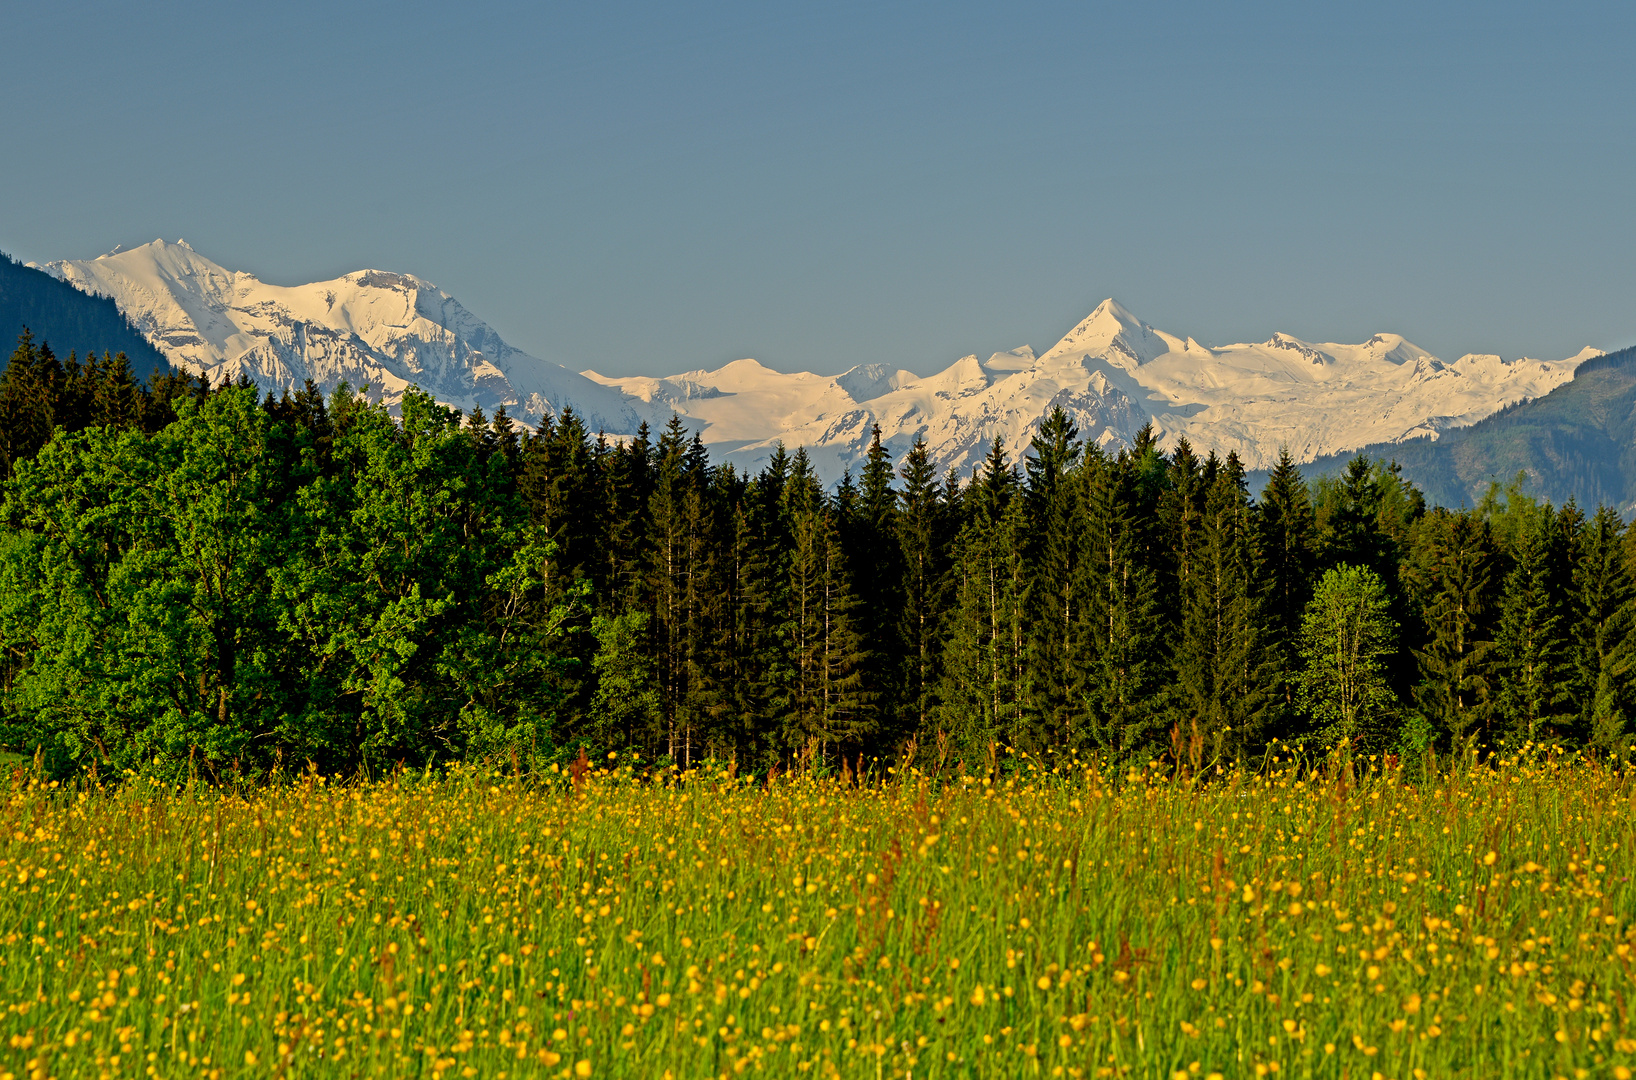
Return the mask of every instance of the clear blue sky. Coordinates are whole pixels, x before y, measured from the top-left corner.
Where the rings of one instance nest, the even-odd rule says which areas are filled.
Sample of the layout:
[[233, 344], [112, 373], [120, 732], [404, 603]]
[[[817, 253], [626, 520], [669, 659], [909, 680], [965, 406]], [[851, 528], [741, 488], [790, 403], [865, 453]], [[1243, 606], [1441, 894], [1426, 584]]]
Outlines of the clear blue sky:
[[1448, 358], [1470, 350], [1551, 357], [1636, 343], [1636, 5], [1467, 3], [825, 3], [802, 4], [9, 4], [0, 77], [0, 248], [22, 259], [81, 258], [162, 236], [271, 281], [296, 284], [366, 267], [413, 272], [439, 283], [518, 346], [552, 360], [615, 374], [678, 372], [752, 355], [778, 369], [832, 372], [868, 360], [932, 371], [963, 354], [1030, 344], [1041, 350], [1109, 294], [1158, 327], [1213, 343], [1264, 339], [1278, 329], [1309, 339], [1353, 341], [1390, 329]]

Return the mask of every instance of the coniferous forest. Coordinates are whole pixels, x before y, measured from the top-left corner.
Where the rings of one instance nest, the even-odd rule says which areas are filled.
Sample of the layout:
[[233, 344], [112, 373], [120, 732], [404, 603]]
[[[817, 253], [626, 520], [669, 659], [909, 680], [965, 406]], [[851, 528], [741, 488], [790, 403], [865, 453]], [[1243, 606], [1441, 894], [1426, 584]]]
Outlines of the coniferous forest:
[[1256, 756], [1277, 740], [1400, 754], [1535, 742], [1623, 755], [1630, 742], [1634, 539], [1613, 509], [1539, 504], [1515, 484], [1462, 511], [1430, 506], [1389, 462], [1356, 457], [1340, 475], [1307, 483], [1286, 455], [1261, 491], [1250, 490], [1240, 461], [1159, 447], [1150, 431], [1117, 452], [1086, 444], [1060, 410], [1045, 416], [1030, 446], [996, 446], [970, 475], [936, 475], [923, 443], [896, 461], [876, 442], [859, 472], [826, 489], [800, 448], [780, 453], [756, 476], [718, 465], [680, 422], [618, 442], [586, 430], [571, 411], [535, 432], [409, 394], [397, 418], [350, 388], [261, 399], [249, 385], [213, 389], [178, 375], [140, 385], [120, 357], [63, 361], [25, 335], [0, 380], [0, 449], [5, 477], [0, 583], [5, 745], [54, 769], [255, 777], [275, 769], [376, 770], [480, 757], [522, 767], [578, 752], [634, 751], [649, 761], [733, 760], [742, 769], [857, 767], [860, 756], [984, 772], [1002, 749], [1096, 752], [1120, 761], [1171, 753], [1194, 764]]

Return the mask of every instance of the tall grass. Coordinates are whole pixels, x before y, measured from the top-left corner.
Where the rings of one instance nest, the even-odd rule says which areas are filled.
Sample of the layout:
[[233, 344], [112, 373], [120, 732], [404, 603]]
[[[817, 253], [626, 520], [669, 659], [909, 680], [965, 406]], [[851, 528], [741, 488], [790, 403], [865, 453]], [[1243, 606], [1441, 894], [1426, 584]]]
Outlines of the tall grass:
[[1626, 774], [1588, 762], [1530, 756], [1410, 778], [1369, 766], [1271, 764], [1257, 772], [1109, 775], [1078, 763], [1029, 763], [1003, 780], [736, 778], [719, 769], [647, 777], [628, 767], [523, 781], [472, 772], [346, 784], [314, 777], [250, 792], [169, 789], [143, 780], [80, 791], [25, 781], [6, 799], [0, 847], [0, 1080], [15, 1076], [589, 1076], [1104, 1077], [1629, 1077], [1636, 1064], [1631, 999], [1633, 788]]

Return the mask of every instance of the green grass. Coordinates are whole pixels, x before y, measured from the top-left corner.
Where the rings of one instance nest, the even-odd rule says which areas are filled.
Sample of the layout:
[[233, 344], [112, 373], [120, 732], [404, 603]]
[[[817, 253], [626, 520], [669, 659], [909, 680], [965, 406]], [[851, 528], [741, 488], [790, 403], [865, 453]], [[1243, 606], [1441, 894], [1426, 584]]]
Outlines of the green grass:
[[1359, 768], [1182, 777], [1025, 767], [1000, 784], [906, 776], [862, 788], [827, 779], [748, 781], [709, 771], [659, 780], [620, 773], [519, 782], [469, 773], [368, 784], [305, 781], [248, 793], [170, 790], [140, 781], [92, 792], [28, 785], [10, 795], [0, 843], [0, 990], [4, 1020], [0, 1076], [488, 1076], [692, 1077], [730, 1075], [944, 1078], [969, 1076], [1628, 1077], [1636, 1052], [1626, 1006], [1631, 997], [1633, 786], [1619, 771], [1549, 760], [1466, 768], [1425, 782]]

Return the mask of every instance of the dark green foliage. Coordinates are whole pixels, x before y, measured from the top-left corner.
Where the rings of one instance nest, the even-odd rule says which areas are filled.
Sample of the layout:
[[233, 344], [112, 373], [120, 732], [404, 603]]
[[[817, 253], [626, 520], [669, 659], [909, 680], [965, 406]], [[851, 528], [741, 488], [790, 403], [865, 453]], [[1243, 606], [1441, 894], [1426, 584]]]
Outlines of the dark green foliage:
[[1266, 644], [1258, 596], [1263, 591], [1255, 577], [1256, 537], [1243, 469], [1234, 454], [1224, 462], [1208, 460], [1202, 475], [1208, 479], [1189, 557], [1189, 571], [1180, 584], [1180, 632], [1174, 661], [1179, 694], [1177, 719], [1200, 733], [1215, 753], [1240, 753], [1259, 744], [1276, 692], [1273, 659]]
[[135, 379], [151, 380], [172, 370], [163, 357], [119, 311], [113, 299], [88, 294], [40, 270], [28, 267], [0, 252], [0, 342], [12, 342], [28, 330], [37, 342], [80, 350], [88, 359], [100, 355], [124, 355]]
[[1425, 645], [1416, 652], [1420, 678], [1415, 688], [1415, 700], [1425, 716], [1457, 745], [1466, 745], [1488, 735], [1493, 708], [1493, 626], [1496, 558], [1488, 523], [1479, 517], [1437, 508], [1420, 523], [1418, 545], [1405, 574], [1414, 604], [1422, 615]]
[[1503, 509], [1492, 491], [1479, 508], [1487, 517], [1510, 566], [1501, 588], [1495, 630], [1494, 672], [1496, 721], [1500, 729], [1518, 741], [1565, 743], [1571, 741], [1575, 716], [1568, 628], [1573, 618], [1572, 557], [1582, 523], [1576, 507], [1569, 505], [1560, 515], [1522, 494], [1520, 478], [1508, 491]]
[[116, 359], [65, 362], [26, 337], [0, 381], [0, 443], [9, 473], [0, 546], [0, 680], [7, 746], [42, 754], [59, 768], [261, 773], [274, 768], [374, 769], [476, 756], [519, 766], [579, 752], [630, 751], [685, 766], [712, 758], [750, 769], [857, 766], [860, 758], [910, 755], [934, 770], [994, 770], [999, 745], [1035, 753], [1095, 750], [1134, 763], [1168, 751], [1197, 767], [1297, 739], [1390, 751], [1534, 740], [1624, 754], [1636, 706], [1636, 547], [1611, 509], [1587, 517], [1495, 486], [1473, 511], [1432, 510], [1396, 465], [1359, 456], [1340, 475], [1308, 484], [1285, 456], [1255, 501], [1238, 459], [1161, 451], [1151, 427], [1117, 453], [1084, 444], [1062, 410], [1047, 415], [1020, 461], [996, 443], [969, 480], [936, 476], [922, 441], [895, 463], [876, 438], [855, 475], [826, 491], [803, 450], [778, 450], [757, 476], [716, 465], [681, 420], [617, 443], [589, 432], [571, 411], [522, 432], [502, 414], [462, 416], [412, 392], [396, 418], [344, 387], [326, 400], [313, 389], [257, 403], [253, 390], [165, 378], [144, 389]]
[[1282, 712], [1287, 717], [1294, 707], [1295, 685], [1291, 675], [1295, 670], [1305, 608], [1311, 595], [1313, 569], [1316, 562], [1316, 524], [1307, 486], [1293, 463], [1287, 448], [1281, 448], [1279, 462], [1271, 474], [1260, 499], [1258, 522], [1258, 549], [1262, 586], [1262, 625], [1275, 681], [1274, 693], [1282, 700]]

